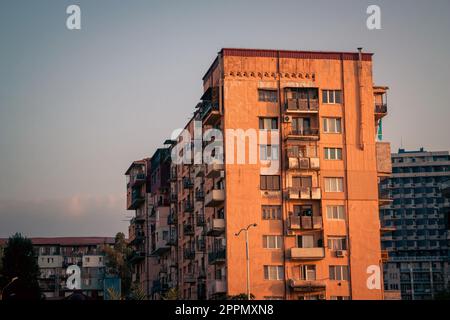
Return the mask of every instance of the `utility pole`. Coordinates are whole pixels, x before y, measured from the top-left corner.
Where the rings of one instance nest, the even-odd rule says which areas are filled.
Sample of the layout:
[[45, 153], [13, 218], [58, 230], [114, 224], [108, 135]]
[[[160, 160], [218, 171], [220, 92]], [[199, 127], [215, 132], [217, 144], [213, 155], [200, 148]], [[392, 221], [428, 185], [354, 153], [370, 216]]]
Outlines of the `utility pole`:
[[246, 232], [245, 233], [246, 251], [246, 258], [247, 274], [246, 278], [247, 286], [247, 299], [249, 300], [251, 299], [250, 294], [251, 294], [250, 289], [250, 267], [249, 250], [248, 231], [251, 227], [255, 227], [258, 225], [255, 223], [247, 226], [247, 228], [244, 228], [239, 231], [240, 232], [235, 233], [235, 236], [239, 236], [242, 231]]

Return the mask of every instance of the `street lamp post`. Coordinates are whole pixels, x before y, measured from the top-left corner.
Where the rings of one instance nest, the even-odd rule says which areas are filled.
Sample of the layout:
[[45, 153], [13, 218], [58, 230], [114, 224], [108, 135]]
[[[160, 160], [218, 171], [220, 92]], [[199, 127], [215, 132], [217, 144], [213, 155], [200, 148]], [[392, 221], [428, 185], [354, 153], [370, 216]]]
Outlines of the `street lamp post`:
[[235, 233], [235, 236], [239, 236], [242, 231], [246, 232], [245, 233], [246, 251], [247, 276], [247, 299], [250, 300], [250, 268], [249, 249], [248, 234], [248, 230], [252, 227], [256, 227], [257, 225], [256, 223], [248, 225], [246, 228], [241, 229], [239, 232]]

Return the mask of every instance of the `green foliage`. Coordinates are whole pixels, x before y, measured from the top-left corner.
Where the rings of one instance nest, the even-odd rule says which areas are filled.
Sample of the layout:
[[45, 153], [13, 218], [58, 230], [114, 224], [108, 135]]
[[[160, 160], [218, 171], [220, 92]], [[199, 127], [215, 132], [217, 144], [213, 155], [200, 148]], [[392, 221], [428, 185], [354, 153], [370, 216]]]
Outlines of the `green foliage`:
[[177, 289], [175, 288], [171, 288], [163, 295], [162, 299], [165, 300], [178, 300], [179, 298], [179, 294]]
[[[5, 248], [2, 260], [3, 269], [2, 273], [6, 281], [9, 283], [7, 288], [5, 288], [4, 296], [13, 296], [17, 299], [40, 299], [40, 290], [38, 282], [38, 278], [40, 273], [38, 265], [35, 257], [31, 240], [24, 237], [21, 234], [17, 233], [9, 238]], [[18, 279], [10, 283], [14, 278]]]
[[[227, 300], [248, 300], [248, 297], [246, 293], [240, 293], [242, 294], [227, 296]], [[251, 292], [250, 294], [250, 300], [254, 300], [255, 298], [255, 297]]]
[[131, 300], [147, 300], [146, 294], [145, 292], [139, 285], [136, 284], [132, 287], [129, 297]]
[[103, 248], [106, 258], [106, 273], [110, 275], [114, 275], [120, 277], [121, 281], [122, 296], [126, 296], [130, 293], [131, 285], [131, 270], [130, 266], [127, 261], [127, 257], [130, 253], [130, 250], [127, 246], [124, 233], [118, 232], [115, 238], [115, 243], [113, 247], [107, 246]]

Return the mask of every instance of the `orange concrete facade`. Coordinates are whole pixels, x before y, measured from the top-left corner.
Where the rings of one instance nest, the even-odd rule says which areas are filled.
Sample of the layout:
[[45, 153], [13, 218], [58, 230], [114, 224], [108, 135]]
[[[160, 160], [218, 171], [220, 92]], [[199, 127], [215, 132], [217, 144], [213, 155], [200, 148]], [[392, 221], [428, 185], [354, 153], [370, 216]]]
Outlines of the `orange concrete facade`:
[[[268, 50], [223, 49], [204, 77], [204, 94], [193, 117], [185, 128], [194, 136], [194, 121], [200, 121], [203, 131], [213, 127], [224, 131], [225, 164], [172, 164], [170, 183], [171, 212], [176, 218], [177, 239], [178, 289], [179, 297], [187, 299], [211, 299], [247, 293], [246, 249], [244, 235], [234, 235], [241, 229], [255, 223], [248, 231], [250, 264], [249, 280], [251, 293], [257, 299], [383, 299], [382, 279], [375, 281], [376, 285], [369, 285], [373, 268], [381, 270], [380, 230], [378, 181], [390, 174], [390, 148], [388, 143], [376, 141], [381, 119], [387, 114], [385, 99], [387, 87], [374, 87], [372, 75], [372, 55], [363, 53], [303, 52]], [[225, 132], [230, 129], [255, 130], [278, 130], [280, 138], [266, 142], [257, 140], [256, 145], [246, 144], [246, 162], [242, 164], [231, 158], [237, 142]], [[280, 163], [278, 172], [262, 175], [260, 159], [266, 159], [269, 151], [271, 159], [278, 159]], [[258, 162], [250, 164], [250, 148], [256, 148]], [[205, 154], [209, 142], [201, 142]]]

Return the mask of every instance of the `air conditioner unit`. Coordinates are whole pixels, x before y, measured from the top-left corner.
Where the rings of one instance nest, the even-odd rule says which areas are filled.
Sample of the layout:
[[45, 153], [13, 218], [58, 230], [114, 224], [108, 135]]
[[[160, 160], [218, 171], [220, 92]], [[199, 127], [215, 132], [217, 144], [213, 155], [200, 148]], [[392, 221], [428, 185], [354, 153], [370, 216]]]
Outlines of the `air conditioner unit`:
[[285, 123], [289, 123], [292, 122], [292, 117], [290, 116], [284, 116], [283, 119], [284, 124]]
[[344, 250], [338, 250], [334, 253], [336, 253], [336, 257], [341, 258], [345, 257], [346, 253], [346, 251]]

